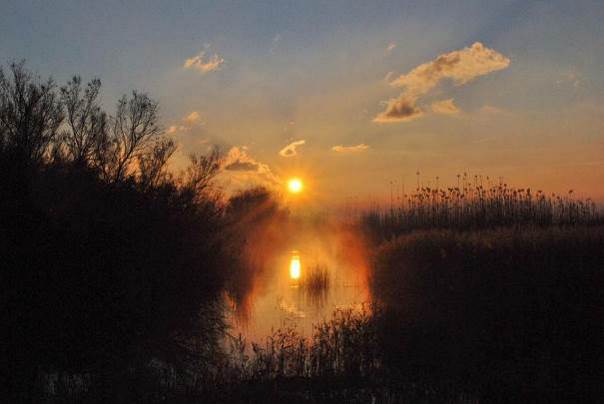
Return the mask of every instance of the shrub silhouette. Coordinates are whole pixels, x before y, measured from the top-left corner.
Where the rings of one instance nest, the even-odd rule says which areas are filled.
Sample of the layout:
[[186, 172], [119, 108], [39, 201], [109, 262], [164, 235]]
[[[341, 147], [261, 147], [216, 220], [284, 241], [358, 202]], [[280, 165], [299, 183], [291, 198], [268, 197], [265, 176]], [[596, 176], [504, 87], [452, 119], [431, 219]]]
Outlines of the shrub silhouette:
[[219, 168], [219, 152], [193, 157], [191, 167], [179, 178], [168, 174], [164, 167], [175, 146], [163, 136], [158, 123], [158, 104], [145, 94], [134, 92], [118, 101], [115, 115], [106, 114], [97, 103], [101, 82], [95, 79], [83, 88], [80, 77], [74, 77], [59, 91], [52, 80], [43, 81], [26, 70], [23, 63], [13, 63], [7, 71], [0, 70], [0, 254], [2, 258], [2, 323], [3, 391], [15, 400], [33, 400], [40, 373], [65, 372], [92, 375], [100, 396], [112, 401], [110, 393], [118, 391], [126, 373], [143, 371], [151, 359], [190, 366], [210, 363], [216, 352], [223, 325], [219, 296], [226, 280], [222, 269], [227, 259], [224, 241], [220, 235], [225, 225], [223, 207], [211, 184]]

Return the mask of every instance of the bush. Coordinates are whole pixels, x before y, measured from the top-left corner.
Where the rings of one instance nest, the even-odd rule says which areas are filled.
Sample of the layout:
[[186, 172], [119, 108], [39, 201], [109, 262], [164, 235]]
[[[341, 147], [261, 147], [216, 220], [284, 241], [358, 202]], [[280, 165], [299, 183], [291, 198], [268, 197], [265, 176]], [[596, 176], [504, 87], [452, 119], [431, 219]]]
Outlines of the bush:
[[462, 392], [472, 392], [489, 401], [515, 397], [519, 400], [576, 400], [601, 393], [597, 375], [601, 374], [602, 332], [599, 310], [604, 304], [601, 288], [604, 283], [604, 228], [579, 227], [570, 229], [505, 229], [461, 233], [449, 231], [428, 231], [401, 236], [383, 245], [376, 254], [372, 283], [373, 294], [386, 307], [380, 318], [380, 346], [384, 353], [385, 366], [395, 370], [402, 379], [438, 388], [452, 387]]

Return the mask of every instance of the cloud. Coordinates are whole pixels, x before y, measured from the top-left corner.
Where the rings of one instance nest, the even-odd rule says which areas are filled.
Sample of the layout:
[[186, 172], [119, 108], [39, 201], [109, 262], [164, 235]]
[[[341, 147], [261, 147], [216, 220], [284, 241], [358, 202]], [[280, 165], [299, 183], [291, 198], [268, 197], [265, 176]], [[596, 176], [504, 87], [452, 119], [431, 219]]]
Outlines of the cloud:
[[332, 147], [331, 150], [340, 153], [356, 153], [361, 152], [366, 150], [370, 147], [369, 146], [365, 144], [357, 144], [359, 145], [349, 146], [338, 145]]
[[496, 115], [509, 115], [509, 112], [508, 112], [503, 109], [490, 105], [484, 105], [479, 109], [479, 113], [483, 114]]
[[457, 114], [461, 111], [459, 109], [455, 104], [453, 98], [444, 100], [433, 102], [431, 108], [433, 112], [442, 114], [451, 115]]
[[577, 89], [581, 86], [582, 82], [581, 76], [577, 73], [573, 71], [569, 71], [569, 72], [563, 74], [560, 79], [556, 81], [556, 85], [559, 86], [567, 83], [571, 84], [573, 88]]
[[377, 115], [373, 122], [394, 122], [407, 121], [421, 116], [422, 112], [417, 105], [417, 100], [428, 93], [444, 80], [450, 80], [457, 86], [462, 86], [478, 77], [509, 67], [510, 59], [492, 49], [487, 48], [481, 42], [476, 42], [472, 46], [444, 54], [429, 62], [419, 65], [406, 74], [401, 75], [389, 83], [395, 87], [400, 87], [404, 89], [399, 97], [391, 99], [387, 102], [386, 110]]
[[172, 134], [177, 132], [178, 130], [179, 132], [180, 127], [176, 125], [172, 125], [171, 127], [170, 125], [166, 131], [167, 134]]
[[387, 47], [386, 49], [386, 53], [388, 54], [392, 52], [397, 46], [397, 44], [393, 42], [390, 42]]
[[399, 98], [393, 98], [388, 101], [386, 109], [375, 117], [372, 121], [379, 123], [404, 122], [413, 120], [423, 116], [423, 112], [416, 104], [416, 98], [407, 96], [403, 93]]
[[278, 45], [281, 40], [281, 35], [280, 33], [276, 33], [273, 37], [271, 41], [271, 46], [269, 50], [270, 54], [274, 53]]
[[246, 162], [238, 160], [235, 161], [225, 166], [224, 167], [225, 170], [234, 171], [257, 171], [259, 167], [257, 163], [251, 162]]
[[174, 134], [174, 133], [187, 131], [192, 129], [197, 123], [202, 124], [199, 122], [200, 114], [196, 111], [192, 111], [190, 114], [183, 118], [179, 124], [169, 126], [165, 133], [170, 134]]
[[214, 71], [219, 70], [220, 66], [224, 63], [224, 59], [217, 54], [213, 55], [205, 59], [206, 52], [202, 50], [199, 54], [191, 58], [187, 58], [183, 66], [186, 69], [195, 69], [199, 71], [203, 74]]
[[200, 116], [198, 112], [197, 111], [193, 111], [186, 117], [182, 120], [190, 125], [192, 125], [196, 122], [197, 122]]
[[283, 157], [292, 157], [297, 155], [297, 147], [305, 144], [305, 140], [299, 140], [291, 143], [279, 151], [279, 155]]
[[221, 164], [222, 170], [229, 172], [237, 181], [243, 185], [250, 181], [258, 182], [267, 187], [273, 187], [278, 185], [282, 182], [272, 171], [268, 164], [260, 162], [249, 155], [246, 147], [233, 146], [227, 153]]

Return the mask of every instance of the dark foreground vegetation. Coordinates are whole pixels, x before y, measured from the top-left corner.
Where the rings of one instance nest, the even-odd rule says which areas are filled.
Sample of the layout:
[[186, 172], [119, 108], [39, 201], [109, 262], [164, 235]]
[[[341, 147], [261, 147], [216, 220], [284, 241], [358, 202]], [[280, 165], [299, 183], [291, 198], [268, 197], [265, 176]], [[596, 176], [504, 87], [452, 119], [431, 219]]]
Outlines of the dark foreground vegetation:
[[[218, 151], [192, 157], [190, 167], [179, 175], [166, 171], [166, 163], [176, 146], [160, 130], [157, 104], [145, 94], [135, 92], [119, 100], [113, 114], [106, 114], [99, 104], [100, 82], [96, 79], [85, 85], [76, 77], [60, 88], [29, 73], [20, 63], [0, 72], [0, 228], [1, 402], [462, 402], [597, 402], [603, 395], [604, 226], [592, 202], [510, 188], [502, 183], [484, 188], [476, 179], [445, 190], [423, 189], [388, 211], [370, 211], [358, 225], [371, 251], [370, 285], [375, 299], [361, 311], [337, 311], [332, 319], [316, 325], [314, 336], [305, 339], [292, 330], [279, 330], [262, 341], [253, 343], [227, 336], [222, 297], [227, 293], [236, 304], [242, 304], [267, 251], [283, 242], [284, 227], [269, 224], [286, 222], [287, 214], [266, 190], [252, 188], [225, 201], [212, 184], [222, 165]], [[328, 270], [318, 266], [302, 287], [319, 292], [329, 287]]]
[[513, 228], [467, 232], [425, 231], [401, 236], [383, 244], [377, 252], [372, 284], [375, 295], [387, 308], [380, 318], [383, 322], [381, 348], [388, 354], [384, 366], [397, 368], [415, 381], [436, 388], [451, 388], [486, 401], [535, 402], [584, 402], [602, 397], [603, 328], [600, 320], [604, 301], [602, 290], [604, 283], [604, 227], [581, 227], [568, 228]]
[[178, 176], [167, 172], [165, 165], [176, 145], [161, 133], [157, 102], [137, 91], [118, 100], [113, 114], [107, 114], [99, 104], [101, 82], [95, 79], [84, 85], [77, 75], [60, 89], [52, 80], [43, 81], [18, 63], [0, 71], [0, 177], [1, 337], [0, 396], [9, 402], [36, 401], [46, 398], [76, 397], [84, 391], [86, 400], [108, 402], [146, 397], [145, 374], [151, 365], [184, 371], [202, 372], [220, 356], [224, 326], [222, 296], [226, 290], [237, 296], [234, 279], [250, 277], [240, 270], [245, 242], [241, 224], [250, 231], [276, 208], [264, 190], [249, 191], [224, 204], [212, 183], [222, 164], [217, 150], [205, 156], [192, 156], [189, 168]]

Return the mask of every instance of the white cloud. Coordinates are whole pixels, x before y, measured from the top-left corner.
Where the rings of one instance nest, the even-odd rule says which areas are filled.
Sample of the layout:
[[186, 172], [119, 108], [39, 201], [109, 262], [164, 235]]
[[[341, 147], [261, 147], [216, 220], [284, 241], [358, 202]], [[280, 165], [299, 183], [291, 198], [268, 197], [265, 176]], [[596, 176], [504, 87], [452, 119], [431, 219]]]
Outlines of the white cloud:
[[441, 114], [452, 115], [457, 114], [461, 111], [459, 109], [455, 104], [453, 98], [433, 102], [431, 106], [433, 112]]
[[357, 153], [362, 152], [368, 149], [369, 147], [368, 145], [364, 144], [357, 144], [359, 145], [349, 146], [338, 145], [332, 147], [331, 150], [340, 153]]
[[455, 85], [460, 86], [465, 84], [476, 78], [509, 67], [510, 59], [492, 49], [487, 48], [481, 42], [476, 42], [472, 46], [444, 54], [429, 62], [419, 65], [406, 74], [401, 75], [390, 83], [393, 87], [400, 87], [404, 89], [398, 98], [393, 98], [386, 102], [386, 109], [374, 118], [374, 122], [393, 122], [408, 121], [420, 117], [423, 113], [416, 101], [428, 93], [442, 81], [447, 79], [452, 80]]
[[202, 50], [199, 54], [193, 57], [186, 59], [183, 66], [186, 69], [194, 69], [199, 71], [203, 74], [213, 71], [217, 71], [224, 62], [224, 59], [217, 54], [215, 54], [206, 58], [206, 52]]
[[387, 47], [386, 49], [386, 53], [389, 54], [397, 47], [397, 44], [393, 42], [390, 42]]
[[299, 140], [291, 143], [279, 151], [279, 155], [283, 157], [292, 157], [297, 155], [297, 147], [301, 146], [305, 144], [305, 140]]

